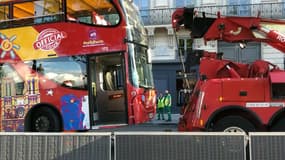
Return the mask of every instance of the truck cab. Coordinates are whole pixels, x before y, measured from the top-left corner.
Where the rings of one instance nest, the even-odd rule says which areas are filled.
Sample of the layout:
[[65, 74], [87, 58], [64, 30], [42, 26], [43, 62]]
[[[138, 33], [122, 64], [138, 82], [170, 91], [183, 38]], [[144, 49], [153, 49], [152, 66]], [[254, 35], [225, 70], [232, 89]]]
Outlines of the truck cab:
[[285, 72], [277, 67], [277, 66], [266, 61], [258, 60], [252, 64], [246, 64], [233, 62], [228, 60], [224, 60], [211, 57], [203, 57], [200, 62], [200, 76], [190, 97], [188, 103], [184, 106], [178, 127], [180, 131], [216, 131], [239, 132], [262, 131], [279, 131], [285, 128], [280, 124], [284, 123], [283, 108], [285, 105]]

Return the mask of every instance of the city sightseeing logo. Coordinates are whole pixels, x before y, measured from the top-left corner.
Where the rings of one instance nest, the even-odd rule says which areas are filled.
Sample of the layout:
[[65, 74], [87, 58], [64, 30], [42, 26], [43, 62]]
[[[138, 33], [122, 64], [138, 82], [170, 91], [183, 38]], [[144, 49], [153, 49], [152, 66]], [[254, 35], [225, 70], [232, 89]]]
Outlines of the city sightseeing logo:
[[89, 38], [92, 39], [96, 39], [97, 34], [95, 30], [91, 30], [90, 32], [89, 30]]
[[9, 38], [5, 35], [1, 33], [0, 34], [0, 51], [1, 53], [0, 58], [4, 58], [6, 56], [7, 52], [13, 60], [16, 57], [14, 49], [19, 50], [20, 48], [21, 47], [13, 42], [17, 37], [18, 36], [14, 35], [13, 36]]
[[89, 33], [89, 39], [87, 41], [83, 41], [82, 46], [83, 47], [90, 47], [99, 46], [104, 44], [104, 41], [102, 40], [97, 40], [97, 34], [95, 30], [90, 30]]
[[67, 36], [65, 32], [61, 31], [61, 32], [56, 29], [50, 28], [48, 29], [44, 29], [46, 30], [41, 31], [37, 38], [36, 43], [35, 41], [33, 45], [35, 49], [39, 49], [47, 51], [50, 50], [57, 48], [60, 44], [62, 39], [66, 38]]

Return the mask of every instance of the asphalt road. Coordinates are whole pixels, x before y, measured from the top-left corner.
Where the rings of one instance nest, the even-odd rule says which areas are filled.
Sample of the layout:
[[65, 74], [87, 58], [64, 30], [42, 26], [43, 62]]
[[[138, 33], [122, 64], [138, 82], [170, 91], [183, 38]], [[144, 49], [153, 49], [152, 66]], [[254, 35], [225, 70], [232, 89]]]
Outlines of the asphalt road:
[[177, 125], [175, 124], [141, 124], [137, 125], [132, 125], [122, 126], [114, 128], [109, 128], [97, 129], [90, 131], [93, 132], [122, 132], [133, 131], [144, 132], [161, 131], [176, 132], [177, 130]]
[[104, 128], [91, 130], [91, 132], [117, 132], [136, 131], [148, 132], [155, 131], [163, 131], [176, 132], [178, 127], [177, 128], [178, 120], [180, 115], [178, 114], [173, 114], [172, 116], [172, 120], [173, 121], [169, 122], [162, 120], [153, 119], [152, 121], [145, 123], [141, 124], [133, 125], [120, 126], [115, 128]]

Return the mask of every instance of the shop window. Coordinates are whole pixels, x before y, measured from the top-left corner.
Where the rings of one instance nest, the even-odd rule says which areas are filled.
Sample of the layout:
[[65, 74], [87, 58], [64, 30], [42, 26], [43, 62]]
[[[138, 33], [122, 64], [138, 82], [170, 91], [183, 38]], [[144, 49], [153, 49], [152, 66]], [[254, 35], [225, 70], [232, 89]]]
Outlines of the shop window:
[[187, 52], [191, 51], [192, 47], [192, 39], [188, 38], [179, 38], [178, 41], [178, 49], [179, 53], [178, 51], [178, 56], [181, 55], [184, 59], [187, 54]]

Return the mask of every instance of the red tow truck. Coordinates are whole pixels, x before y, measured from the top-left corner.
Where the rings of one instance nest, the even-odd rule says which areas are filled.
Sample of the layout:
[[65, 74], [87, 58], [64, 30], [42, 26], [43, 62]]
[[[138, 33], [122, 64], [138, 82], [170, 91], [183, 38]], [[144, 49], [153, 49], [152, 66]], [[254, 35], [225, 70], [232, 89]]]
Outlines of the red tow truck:
[[[203, 57], [200, 61], [200, 77], [197, 81], [188, 101], [182, 109], [178, 127], [178, 131], [214, 131], [237, 132], [270, 131], [285, 131], [285, 71], [273, 64], [263, 60], [257, 60], [251, 64], [244, 64], [212, 57]], [[190, 30], [190, 36], [193, 38], [199, 38], [203, 37], [206, 43], [210, 40], [220, 40], [228, 42], [238, 42], [244, 44], [251, 41], [266, 43], [285, 53], [285, 36], [277, 29], [285, 26], [285, 21], [261, 18], [260, 16], [255, 17], [223, 16], [218, 12], [216, 17], [207, 17], [203, 12], [201, 17], [193, 8], [180, 8], [175, 11], [172, 16], [172, 24], [175, 31], [178, 31], [182, 26], [186, 29]]]

